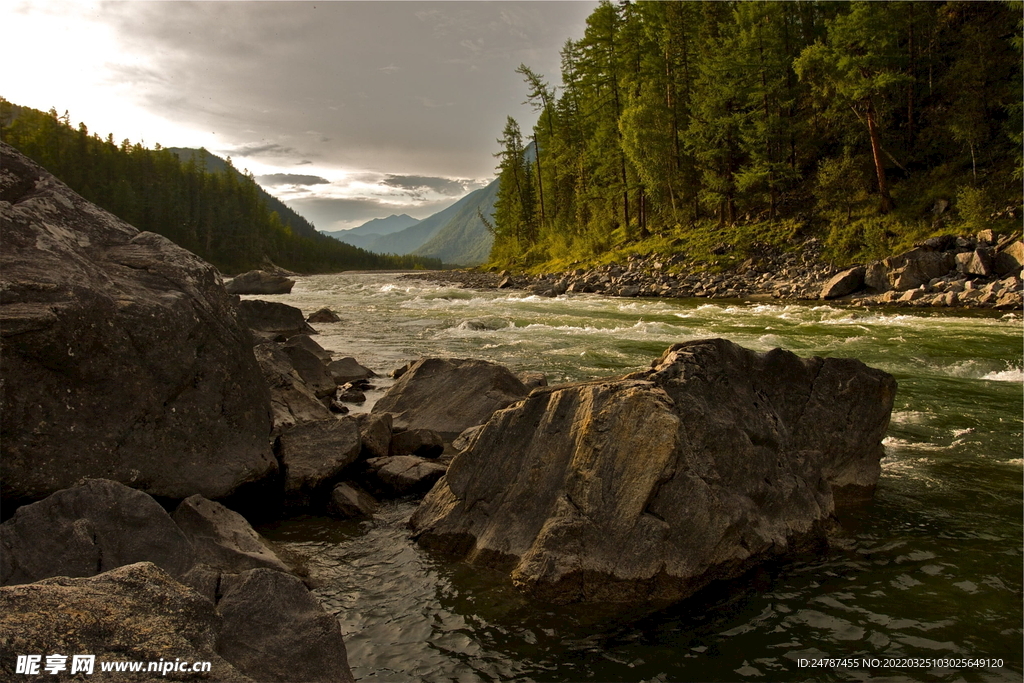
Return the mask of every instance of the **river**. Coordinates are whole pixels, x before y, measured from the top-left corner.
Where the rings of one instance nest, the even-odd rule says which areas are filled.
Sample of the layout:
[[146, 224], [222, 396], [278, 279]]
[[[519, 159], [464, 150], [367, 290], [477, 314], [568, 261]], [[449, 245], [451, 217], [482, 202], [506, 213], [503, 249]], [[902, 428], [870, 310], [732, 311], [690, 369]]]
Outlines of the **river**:
[[[320, 599], [341, 621], [353, 673], [359, 681], [738, 681], [849, 680], [1020, 681], [1022, 676], [1022, 430], [1024, 367], [1020, 313], [848, 308], [824, 304], [611, 298], [592, 294], [546, 299], [520, 292], [464, 290], [385, 274], [342, 274], [300, 278], [291, 295], [261, 298], [284, 301], [308, 313], [327, 305], [343, 322], [318, 326], [318, 342], [337, 356], [350, 355], [382, 375], [422, 355], [485, 358], [517, 371], [542, 371], [551, 384], [619, 374], [646, 366], [673, 342], [719, 336], [759, 351], [781, 346], [803, 356], [852, 356], [894, 375], [899, 385], [875, 501], [843, 518], [824, 555], [790, 558], [655, 614], [600, 613], [592, 609], [554, 608], [522, 598], [503, 577], [427, 553], [411, 541], [405, 524], [416, 503], [390, 502], [371, 520], [342, 522], [305, 516], [260, 527], [265, 536], [306, 557]], [[879, 659], [879, 666], [800, 666], [821, 657]], [[949, 668], [940, 665], [948, 658], [1001, 658], [1004, 667]]]

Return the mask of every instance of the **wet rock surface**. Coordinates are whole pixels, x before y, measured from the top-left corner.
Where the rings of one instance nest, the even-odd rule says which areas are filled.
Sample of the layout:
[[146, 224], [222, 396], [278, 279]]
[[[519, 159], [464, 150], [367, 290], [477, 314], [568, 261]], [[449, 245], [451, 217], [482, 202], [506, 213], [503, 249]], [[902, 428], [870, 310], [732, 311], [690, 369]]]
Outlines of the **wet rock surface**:
[[492, 413], [526, 396], [529, 392], [520, 380], [507, 368], [487, 361], [464, 359], [425, 358], [413, 364], [372, 408], [373, 413], [390, 412], [395, 427], [402, 429], [429, 429], [438, 432], [445, 441], [451, 441], [467, 428], [485, 422]]
[[229, 294], [244, 295], [261, 295], [286, 294], [290, 293], [296, 281], [279, 274], [258, 270], [254, 270], [238, 275], [225, 284], [225, 289]]
[[495, 414], [452, 461], [444, 478], [432, 489], [410, 521], [421, 543], [476, 563], [507, 570], [516, 586], [537, 597], [555, 602], [664, 602], [682, 599], [714, 580], [730, 578], [769, 558], [821, 540], [839, 499], [869, 495], [879, 475], [882, 445], [896, 388], [893, 377], [850, 359], [803, 359], [779, 349], [761, 355], [721, 339], [673, 345], [649, 370], [620, 378], [535, 390], [527, 399]]

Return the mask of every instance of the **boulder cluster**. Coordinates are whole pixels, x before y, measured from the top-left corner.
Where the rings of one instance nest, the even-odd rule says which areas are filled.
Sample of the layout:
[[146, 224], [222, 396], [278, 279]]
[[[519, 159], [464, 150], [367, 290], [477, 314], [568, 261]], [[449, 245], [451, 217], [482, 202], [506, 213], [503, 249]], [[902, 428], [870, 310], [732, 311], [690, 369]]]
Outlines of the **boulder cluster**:
[[553, 297], [571, 293], [597, 293], [609, 296], [731, 299], [838, 300], [861, 305], [934, 306], [1019, 310], [1022, 306], [1021, 270], [1024, 265], [1024, 245], [1018, 233], [1003, 236], [986, 229], [974, 236], [930, 238], [910, 251], [864, 266], [856, 266], [840, 271], [822, 260], [822, 243], [814, 238], [805, 241], [797, 252], [781, 252], [764, 249], [732, 270], [723, 272], [697, 269], [687, 264], [683, 256], [631, 255], [626, 262], [564, 272], [535, 275], [465, 271], [438, 271], [405, 277], [457, 283], [467, 287], [486, 289], [521, 289], [539, 296]]
[[[896, 388], [891, 376], [850, 359], [799, 358], [780, 349], [759, 355], [722, 339], [675, 344], [645, 372], [550, 388], [541, 373], [514, 374], [502, 366], [474, 359], [421, 358], [381, 378], [353, 358], [336, 358], [316, 342], [310, 321], [337, 321], [329, 310], [305, 315], [284, 303], [230, 296], [214, 268], [159, 236], [143, 233], [89, 204], [15, 150], [3, 145], [0, 196], [4, 249], [0, 256], [0, 341], [4, 360], [2, 390], [3, 522], [0, 526], [0, 672], [13, 681], [18, 654], [88, 653], [122, 661], [209, 661], [212, 681], [352, 681], [337, 619], [319, 607], [292, 565], [259, 536], [246, 521], [306, 513], [348, 517], [372, 515], [382, 497], [427, 496], [411, 522], [420, 542], [467, 561], [502, 568], [523, 591], [556, 602], [662, 602], [681, 599], [717, 579], [734, 578], [758, 562], [822, 540], [839, 504], [870, 494], [879, 474], [882, 441]], [[639, 260], [608, 279], [608, 286], [634, 287], [646, 271]], [[368, 413], [366, 392], [394, 380]], [[159, 680], [125, 672], [109, 681]]]

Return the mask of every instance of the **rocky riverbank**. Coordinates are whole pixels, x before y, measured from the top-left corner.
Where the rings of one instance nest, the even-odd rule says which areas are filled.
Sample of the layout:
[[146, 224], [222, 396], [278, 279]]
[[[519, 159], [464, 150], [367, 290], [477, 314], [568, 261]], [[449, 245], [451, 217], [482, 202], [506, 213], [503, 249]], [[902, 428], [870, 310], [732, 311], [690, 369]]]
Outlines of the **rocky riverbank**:
[[[99, 661], [207, 662], [213, 679], [227, 681], [350, 681], [345, 646], [336, 617], [324, 611], [303, 583], [302, 558], [279, 555], [248, 522], [298, 514], [371, 517], [380, 498], [429, 496], [413, 522], [421, 541], [467, 560], [509, 569], [512, 582], [533, 595], [556, 602], [600, 601], [638, 604], [683, 599], [714, 579], [732, 578], [774, 555], [821, 542], [839, 501], [873, 488], [895, 387], [892, 377], [852, 360], [801, 359], [780, 349], [761, 355], [720, 339], [673, 346], [644, 373], [551, 388], [544, 377], [473, 359], [422, 358], [392, 372], [394, 383], [368, 413], [351, 412], [378, 379], [354, 358], [338, 358], [315, 341], [312, 320], [334, 320], [329, 309], [306, 313], [283, 303], [232, 297], [213, 267], [161, 237], [141, 232], [86, 202], [29, 160], [4, 145], [0, 181], [3, 377], [3, 522], [0, 526], [0, 669], [8, 679], [43, 666], [69, 672], [76, 655]], [[116, 681], [156, 681], [150, 670], [107, 677]], [[162, 680], [189, 680], [193, 671], [159, 671]]]
[[511, 288], [549, 297], [572, 293], [597, 293], [611, 296], [775, 300], [825, 300], [864, 306], [916, 306], [1018, 310], [1022, 307], [1021, 269], [1024, 265], [1024, 247], [1019, 234], [1001, 235], [985, 230], [973, 236], [932, 238], [912, 250], [878, 262], [840, 270], [822, 261], [822, 246], [817, 239], [806, 240], [797, 252], [770, 253], [745, 261], [732, 271], [717, 272], [689, 267], [679, 256], [631, 256], [623, 263], [565, 272], [533, 275], [503, 271], [499, 273], [469, 270], [435, 271], [403, 276], [482, 289]]

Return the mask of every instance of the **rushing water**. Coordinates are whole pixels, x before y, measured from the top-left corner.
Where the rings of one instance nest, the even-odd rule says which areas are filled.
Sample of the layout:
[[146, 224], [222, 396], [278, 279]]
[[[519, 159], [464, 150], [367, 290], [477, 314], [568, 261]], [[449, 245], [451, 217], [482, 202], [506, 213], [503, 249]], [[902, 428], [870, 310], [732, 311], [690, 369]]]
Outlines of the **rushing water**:
[[[351, 355], [382, 374], [422, 355], [483, 358], [505, 364], [515, 371], [540, 370], [554, 383], [624, 373], [647, 365], [673, 342], [718, 335], [759, 351], [781, 346], [803, 356], [852, 356], [895, 375], [899, 387], [875, 501], [843, 519], [825, 554], [773, 565], [655, 614], [601, 614], [592, 609], [554, 608], [524, 599], [500, 576], [426, 553], [410, 540], [405, 524], [416, 502], [390, 502], [371, 520], [341, 522], [306, 516], [261, 528], [264, 535], [306, 557], [321, 600], [340, 618], [354, 675], [364, 681], [447, 681], [1022, 680], [1022, 658], [1022, 323], [1019, 314], [849, 309], [830, 305], [612, 298], [586, 294], [547, 300], [520, 292], [466, 290], [378, 274], [350, 274], [301, 278], [291, 295], [275, 297], [309, 312], [326, 305], [342, 316], [342, 323], [320, 325], [319, 343], [337, 355]], [[925, 661], [900, 668], [800, 667], [800, 660], [818, 658], [1000, 658], [1004, 668], [944, 668]]]

